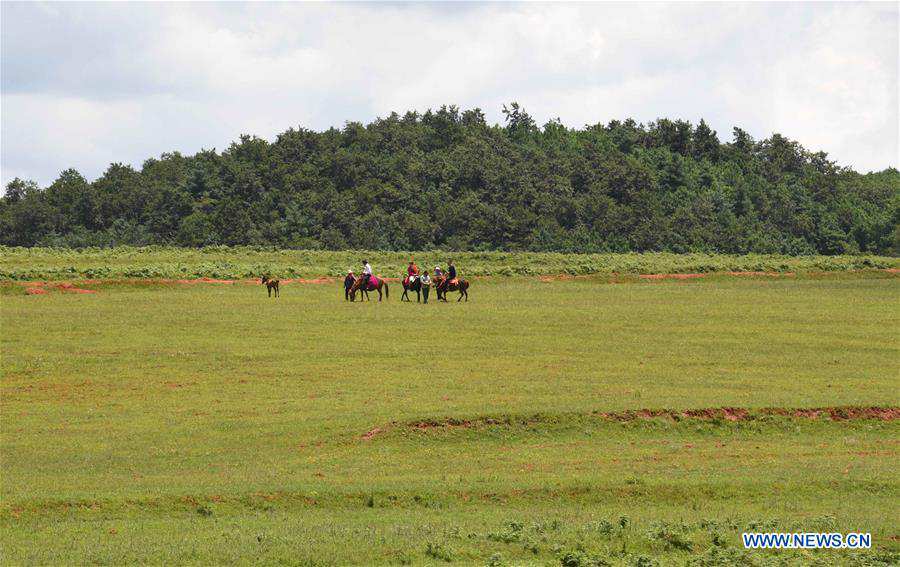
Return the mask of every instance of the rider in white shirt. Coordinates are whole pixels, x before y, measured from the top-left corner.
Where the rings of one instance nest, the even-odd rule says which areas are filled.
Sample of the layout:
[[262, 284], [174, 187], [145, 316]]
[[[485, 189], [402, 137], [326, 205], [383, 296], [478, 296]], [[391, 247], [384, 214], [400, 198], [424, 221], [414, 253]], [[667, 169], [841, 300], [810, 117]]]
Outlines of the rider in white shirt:
[[362, 275], [366, 284], [367, 286], [372, 275], [372, 269], [370, 265], [367, 260], [363, 260], [363, 270]]

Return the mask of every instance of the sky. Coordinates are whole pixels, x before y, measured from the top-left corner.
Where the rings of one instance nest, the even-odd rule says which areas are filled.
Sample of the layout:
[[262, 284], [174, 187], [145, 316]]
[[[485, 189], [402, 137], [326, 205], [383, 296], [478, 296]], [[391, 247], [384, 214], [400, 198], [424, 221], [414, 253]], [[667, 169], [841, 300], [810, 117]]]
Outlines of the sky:
[[736, 125], [762, 140], [776, 131], [861, 172], [898, 166], [898, 3], [596, 3], [592, 4], [496, 3], [399, 4], [395, 3], [0, 3], [0, 166], [3, 186], [16, 176], [48, 185], [67, 167], [95, 180], [113, 161], [140, 166], [145, 159], [175, 150], [189, 155], [205, 148], [225, 149], [243, 133], [270, 139], [293, 126], [321, 130], [355, 121], [454, 104], [464, 109], [480, 107], [492, 123], [502, 121], [502, 104], [517, 101], [541, 124], [556, 117], [572, 128], [631, 117], [643, 123], [663, 117], [706, 121], [728, 142]]

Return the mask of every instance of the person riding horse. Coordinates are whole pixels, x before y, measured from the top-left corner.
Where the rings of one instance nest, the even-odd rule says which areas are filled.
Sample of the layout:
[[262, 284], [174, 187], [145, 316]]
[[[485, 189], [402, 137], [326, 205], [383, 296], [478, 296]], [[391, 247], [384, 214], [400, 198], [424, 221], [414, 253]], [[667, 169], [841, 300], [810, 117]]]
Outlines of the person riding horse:
[[415, 262], [411, 259], [407, 268], [407, 275], [402, 283], [404, 290], [400, 299], [409, 301], [408, 292], [414, 290], [417, 294], [417, 302], [421, 300], [421, 286], [419, 273], [419, 269]]
[[460, 295], [457, 300], [458, 302], [464, 299], [468, 302], [468, 294], [469, 282], [464, 279], [458, 277], [455, 266], [451, 260], [449, 263], [447, 272], [439, 276], [440, 269], [436, 268], [433, 280], [436, 289], [437, 299], [445, 302], [447, 301], [446, 294], [453, 291], [459, 291]]
[[361, 277], [363, 278], [363, 282], [367, 287], [372, 276], [372, 270], [371, 266], [368, 261], [364, 259], [362, 263], [363, 263], [363, 269]]
[[412, 283], [413, 280], [419, 276], [419, 269], [415, 262], [411, 259], [407, 268], [407, 283]]
[[445, 293], [447, 287], [452, 281], [456, 279], [457, 275], [456, 269], [454, 264], [452, 260], [449, 260], [447, 273], [439, 285], [439, 290], [441, 294]]
[[379, 295], [379, 301], [382, 301], [382, 291], [385, 298], [389, 298], [389, 288], [388, 284], [382, 276], [376, 277], [372, 274], [370, 265], [366, 262], [365, 266], [369, 269], [368, 274], [364, 273], [355, 279], [349, 290], [349, 299], [351, 302], [355, 301], [355, 296], [357, 291], [361, 292], [367, 301], [368, 299], [368, 292], [373, 291], [377, 291]]

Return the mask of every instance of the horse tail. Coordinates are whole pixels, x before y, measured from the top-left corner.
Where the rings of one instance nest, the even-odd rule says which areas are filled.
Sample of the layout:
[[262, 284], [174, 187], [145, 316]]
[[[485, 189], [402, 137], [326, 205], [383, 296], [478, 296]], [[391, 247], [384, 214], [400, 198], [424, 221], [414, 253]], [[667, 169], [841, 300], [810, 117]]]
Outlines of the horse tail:
[[385, 292], [385, 297], [388, 298], [389, 298], [389, 287], [387, 281], [383, 281], [383, 284]]

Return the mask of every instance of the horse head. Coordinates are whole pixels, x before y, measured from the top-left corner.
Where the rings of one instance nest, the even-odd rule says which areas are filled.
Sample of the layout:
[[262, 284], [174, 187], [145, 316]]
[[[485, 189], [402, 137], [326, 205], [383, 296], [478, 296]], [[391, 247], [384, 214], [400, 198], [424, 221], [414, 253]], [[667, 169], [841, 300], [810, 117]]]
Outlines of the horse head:
[[355, 300], [355, 296], [361, 285], [363, 279], [362, 276], [355, 276], [354, 281], [349, 290], [350, 298], [351, 302]]

